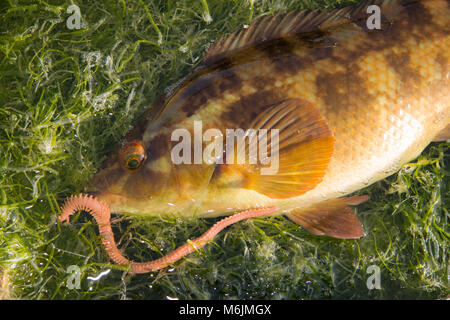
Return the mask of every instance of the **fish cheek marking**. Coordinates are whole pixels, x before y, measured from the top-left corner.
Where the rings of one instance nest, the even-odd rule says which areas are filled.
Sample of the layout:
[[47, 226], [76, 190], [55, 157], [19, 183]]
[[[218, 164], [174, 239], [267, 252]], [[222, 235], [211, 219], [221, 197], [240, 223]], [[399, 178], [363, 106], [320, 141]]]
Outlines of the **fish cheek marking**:
[[169, 136], [166, 134], [160, 134], [151, 140], [147, 147], [146, 146], [147, 152], [147, 161], [152, 161], [156, 160], [165, 155], [169, 149], [168, 148], [170, 141]]
[[135, 172], [130, 173], [124, 185], [126, 189], [122, 191], [130, 198], [149, 198], [157, 195], [164, 191], [167, 181], [167, 175], [152, 170], [147, 168], [143, 168]]
[[93, 185], [96, 190], [95, 191], [101, 192], [106, 191], [112, 186], [114, 186], [120, 179], [123, 175], [124, 174], [124, 170], [122, 167], [118, 166], [116, 167], [111, 167], [107, 169], [101, 170], [99, 170], [97, 174], [94, 177], [93, 181]]

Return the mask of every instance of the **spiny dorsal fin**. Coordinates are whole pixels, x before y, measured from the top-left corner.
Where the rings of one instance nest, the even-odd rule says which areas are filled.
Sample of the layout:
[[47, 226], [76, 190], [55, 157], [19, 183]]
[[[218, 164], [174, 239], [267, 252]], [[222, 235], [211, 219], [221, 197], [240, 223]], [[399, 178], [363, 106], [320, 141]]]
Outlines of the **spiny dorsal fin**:
[[[392, 0], [364, 0], [356, 6], [352, 6], [323, 12], [318, 9], [314, 10], [292, 11], [286, 14], [280, 14], [259, 18], [253, 22], [249, 27], [236, 31], [228, 36], [223, 36], [216, 42], [209, 47], [204, 57], [203, 63], [208, 64], [218, 60], [225, 55], [237, 50], [255, 46], [268, 41], [296, 34], [324, 30], [330, 27], [344, 23], [367, 18], [369, 14], [366, 12], [368, 5], [377, 5], [382, 9], [382, 13], [392, 8], [399, 7], [398, 1]], [[402, 2], [416, 2], [419, 0], [405, 0]]]
[[[245, 176], [244, 188], [253, 190], [275, 199], [282, 199], [300, 195], [314, 188], [323, 178], [334, 150], [334, 137], [326, 122], [322, 117], [318, 109], [306, 101], [298, 99], [287, 99], [267, 109], [258, 116], [250, 126], [258, 135], [249, 135], [248, 145], [257, 148], [259, 161], [248, 162], [244, 164], [233, 166]], [[236, 157], [242, 159], [254, 159], [256, 155], [251, 153], [250, 148], [240, 148], [238, 143]], [[268, 134], [262, 137], [258, 134], [263, 130]], [[272, 134], [278, 132], [275, 139]], [[266, 164], [264, 159], [271, 160]], [[242, 161], [236, 161], [233, 163], [242, 163]], [[263, 142], [267, 147], [262, 147]], [[267, 155], [263, 154], [267, 149]], [[245, 155], [239, 153], [245, 152]]]
[[[279, 14], [272, 16], [267, 16], [256, 20], [247, 28], [236, 31], [228, 36], [223, 36], [215, 43], [210, 46], [207, 51], [204, 58], [204, 63], [209, 63], [216, 60], [225, 54], [241, 49], [257, 45], [264, 42], [302, 32], [316, 31], [321, 24], [331, 17], [329, 12], [325, 14], [317, 10], [309, 11], [305, 10], [297, 13], [292, 11], [285, 15]], [[336, 20], [341, 17], [335, 16]]]
[[362, 237], [364, 233], [363, 228], [361, 223], [354, 213], [352, 208], [348, 205], [357, 205], [368, 200], [368, 196], [353, 196], [329, 200], [304, 209], [295, 209], [287, 215], [288, 218], [302, 226], [312, 233], [318, 235], [326, 235], [337, 238], [344, 239], [356, 239]]

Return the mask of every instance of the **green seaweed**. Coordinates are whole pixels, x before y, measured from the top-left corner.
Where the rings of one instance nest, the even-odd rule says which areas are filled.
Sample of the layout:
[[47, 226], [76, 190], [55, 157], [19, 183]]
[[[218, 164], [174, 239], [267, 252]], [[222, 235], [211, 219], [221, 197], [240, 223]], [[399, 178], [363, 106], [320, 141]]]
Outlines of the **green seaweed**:
[[[314, 0], [279, 0], [117, 1], [28, 1], [11, 0], [0, 3], [0, 291], [0, 297], [23, 299], [400, 299], [439, 299], [449, 295], [448, 243], [449, 239], [448, 142], [431, 144], [419, 158], [404, 166], [399, 173], [362, 190], [357, 194], [369, 194], [371, 199], [356, 209], [366, 229], [366, 236], [358, 240], [343, 240], [314, 236], [283, 217], [248, 220], [229, 227], [206, 247], [161, 271], [142, 275], [131, 275], [125, 267], [111, 264], [102, 247], [95, 222], [85, 212], [75, 215], [70, 226], [62, 226], [57, 223], [59, 206], [68, 195], [84, 191], [101, 162], [141, 115], [163, 91], [193, 69], [210, 43], [261, 16], [296, 9], [341, 7], [358, 1]], [[217, 219], [126, 217], [113, 224], [117, 239], [127, 256], [139, 261], [157, 258], [207, 230]], [[69, 29], [65, 23], [71, 14], [66, 11], [72, 3], [80, 7], [82, 21], [80, 29]], [[370, 265], [378, 267], [381, 274], [381, 289], [368, 289]], [[80, 274], [79, 289], [76, 285], [69, 266], [78, 266]]]

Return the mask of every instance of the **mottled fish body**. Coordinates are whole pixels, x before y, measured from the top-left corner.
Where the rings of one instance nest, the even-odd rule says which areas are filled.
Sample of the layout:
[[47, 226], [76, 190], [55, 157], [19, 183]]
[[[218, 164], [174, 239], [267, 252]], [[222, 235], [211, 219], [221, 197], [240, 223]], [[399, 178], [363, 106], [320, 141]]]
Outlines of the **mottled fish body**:
[[[209, 48], [201, 65], [160, 100], [155, 108], [146, 114], [128, 135], [122, 149], [107, 160], [95, 178], [96, 196], [111, 207], [112, 211], [144, 215], [174, 214], [203, 217], [225, 215], [244, 209], [277, 206], [279, 211], [315, 233], [344, 238], [360, 237], [362, 231], [348, 206], [365, 201], [364, 197], [341, 198], [399, 170], [404, 163], [413, 159], [434, 139], [447, 137], [450, 114], [450, 0], [364, 1], [357, 7], [340, 9], [325, 13], [317, 11], [294, 13], [259, 19], [248, 28], [220, 40]], [[262, 165], [227, 163], [174, 164], [171, 152], [178, 141], [173, 141], [173, 131], [185, 129], [194, 135], [194, 121], [201, 122], [203, 131], [213, 127], [224, 133], [229, 129], [279, 129], [279, 171], [270, 175], [261, 175]], [[373, 3], [381, 8], [380, 29], [369, 29], [367, 7]], [[209, 143], [203, 142], [202, 151]]]

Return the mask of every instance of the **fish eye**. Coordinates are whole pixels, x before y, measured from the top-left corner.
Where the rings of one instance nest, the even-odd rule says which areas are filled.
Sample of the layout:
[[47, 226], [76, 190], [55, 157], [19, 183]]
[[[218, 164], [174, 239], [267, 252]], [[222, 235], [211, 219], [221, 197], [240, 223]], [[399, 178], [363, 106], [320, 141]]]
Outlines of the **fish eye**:
[[133, 171], [137, 169], [141, 166], [145, 159], [145, 151], [144, 147], [142, 143], [133, 141], [134, 142], [127, 142], [122, 148], [120, 156], [120, 161], [122, 166], [126, 169]]

